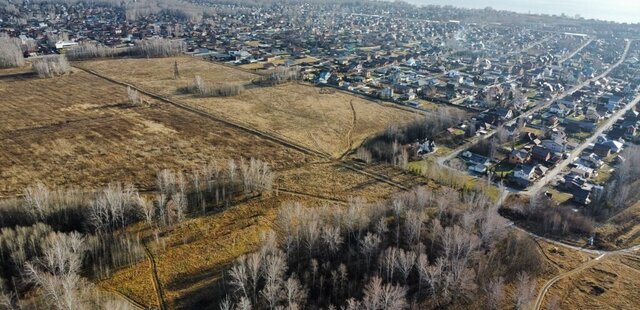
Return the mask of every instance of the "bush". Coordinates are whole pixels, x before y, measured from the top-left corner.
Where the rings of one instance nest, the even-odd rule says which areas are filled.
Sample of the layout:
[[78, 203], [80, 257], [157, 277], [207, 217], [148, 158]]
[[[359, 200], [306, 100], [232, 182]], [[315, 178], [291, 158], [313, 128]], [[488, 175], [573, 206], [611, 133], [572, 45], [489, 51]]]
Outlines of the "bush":
[[289, 81], [293, 81], [300, 80], [302, 76], [298, 67], [278, 67], [267, 76], [262, 78], [257, 81], [258, 84], [270, 85], [271, 86], [281, 84]]
[[244, 90], [244, 86], [237, 84], [225, 84], [213, 86], [206, 83], [200, 76], [196, 76], [194, 82], [186, 87], [180, 89], [179, 92], [185, 93], [192, 94], [203, 97], [222, 97], [235, 96], [241, 94]]
[[83, 43], [70, 49], [66, 54], [71, 60], [79, 60], [95, 58], [132, 56], [135, 57], [167, 57], [180, 55], [185, 51], [184, 42], [180, 40], [160, 39], [148, 39], [146, 40], [136, 41], [134, 47], [117, 48], [102, 46], [92, 43]]
[[14, 38], [0, 37], [0, 68], [4, 68], [19, 67], [24, 65], [24, 58], [21, 46], [18, 39]]
[[34, 60], [32, 65], [34, 70], [40, 77], [47, 78], [66, 74], [71, 72], [71, 67], [69, 63], [64, 55], [50, 55]]
[[128, 52], [128, 49], [118, 49], [104, 46], [100, 46], [96, 44], [92, 43], [83, 43], [70, 49], [66, 53], [67, 57], [72, 60], [81, 60], [86, 59], [97, 58], [112, 57], [119, 56]]
[[429, 138], [434, 138], [437, 134], [450, 127], [460, 122], [466, 116], [459, 111], [450, 109], [444, 109], [437, 112], [438, 113], [427, 114], [409, 123], [399, 126], [392, 126], [386, 129], [386, 131], [375, 136], [369, 139], [363, 144], [363, 148], [370, 152], [372, 160], [394, 164], [400, 162], [398, 159], [404, 156], [402, 146], [411, 143]]

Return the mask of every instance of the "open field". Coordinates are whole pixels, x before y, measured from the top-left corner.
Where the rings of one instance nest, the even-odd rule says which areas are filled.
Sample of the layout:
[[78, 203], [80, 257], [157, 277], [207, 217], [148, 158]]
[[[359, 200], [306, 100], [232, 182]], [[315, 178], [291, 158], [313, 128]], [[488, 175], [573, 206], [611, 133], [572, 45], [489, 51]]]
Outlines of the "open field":
[[188, 170], [216, 159], [256, 157], [270, 162], [277, 168], [299, 164], [312, 160], [309, 156], [220, 123], [144, 97], [145, 104], [133, 107], [127, 103], [126, 88], [80, 71], [69, 75], [53, 79], [0, 80], [0, 160], [3, 164], [0, 174], [0, 195], [18, 194], [25, 187], [39, 180], [50, 186], [76, 186], [89, 189], [114, 181], [131, 181], [141, 188], [150, 188], [156, 172], [166, 168]]
[[[142, 58], [107, 60], [88, 61], [76, 63], [81, 67], [91, 69], [116, 79], [140, 86], [148, 91], [165, 96], [171, 96], [176, 94], [179, 88], [184, 87], [194, 82], [195, 76], [199, 76], [206, 82], [214, 85], [228, 83], [246, 84], [259, 77], [259, 75], [195, 58], [186, 57], [160, 58], [154, 58], [146, 59]], [[179, 78], [174, 80], [174, 65], [178, 63]]]
[[[393, 194], [401, 190], [391, 185], [353, 171], [338, 164], [328, 163], [318, 163], [309, 165], [302, 167], [298, 167], [279, 172], [279, 178], [278, 183], [280, 188], [296, 193], [304, 193], [332, 199], [346, 201], [354, 197], [361, 197], [371, 202], [378, 201], [389, 197]], [[387, 176], [392, 180], [401, 184], [406, 184], [408, 188], [419, 183], [419, 178], [410, 174], [399, 172], [397, 175]], [[378, 173], [385, 172], [381, 170], [377, 170]]]
[[383, 130], [388, 126], [412, 120], [416, 115], [406, 111], [384, 106], [341, 92], [321, 94], [319, 88], [300, 84], [290, 83], [274, 87], [250, 89], [238, 96], [225, 98], [180, 98], [185, 102], [191, 105], [262, 130], [276, 133], [286, 139], [316, 150], [338, 157], [349, 149], [358, 145], [369, 136]]
[[[214, 115], [264, 131], [272, 133], [300, 145], [337, 157], [359, 144], [369, 136], [383, 130], [392, 124], [397, 124], [412, 120], [416, 117], [414, 113], [380, 104], [340, 91], [321, 93], [319, 88], [304, 84], [292, 83], [271, 87], [258, 87], [254, 85], [248, 85], [242, 94], [232, 97], [217, 97], [201, 98], [177, 93], [178, 87], [185, 86], [192, 81], [195, 75], [200, 75], [209, 83], [235, 82], [248, 84], [258, 76], [236, 69], [196, 59], [180, 57], [175, 59], [107, 61], [85, 62], [80, 65], [120, 81], [124, 81], [146, 90], [163, 95], [198, 108]], [[176, 59], [179, 63], [181, 79], [173, 80], [172, 64]]]
[[640, 301], [640, 297], [637, 293], [640, 288], [640, 258], [620, 255], [606, 257], [594, 266], [562, 280], [555, 284], [548, 292], [543, 305], [544, 310], [551, 300], [557, 299], [559, 309], [636, 309]]

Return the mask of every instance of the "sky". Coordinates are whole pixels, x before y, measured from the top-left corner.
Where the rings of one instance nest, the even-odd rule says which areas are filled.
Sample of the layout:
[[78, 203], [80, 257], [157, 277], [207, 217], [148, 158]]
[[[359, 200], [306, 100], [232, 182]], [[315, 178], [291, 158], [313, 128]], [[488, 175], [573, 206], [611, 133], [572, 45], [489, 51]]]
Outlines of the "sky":
[[505, 10], [523, 13], [550, 14], [560, 15], [562, 12], [569, 16], [574, 16], [577, 14], [585, 18], [591, 18], [610, 21], [633, 23], [640, 23], [640, 0], [531, 0], [406, 0], [407, 2], [420, 5], [421, 4], [451, 5], [453, 6], [471, 8], [480, 8], [491, 7], [498, 10]]

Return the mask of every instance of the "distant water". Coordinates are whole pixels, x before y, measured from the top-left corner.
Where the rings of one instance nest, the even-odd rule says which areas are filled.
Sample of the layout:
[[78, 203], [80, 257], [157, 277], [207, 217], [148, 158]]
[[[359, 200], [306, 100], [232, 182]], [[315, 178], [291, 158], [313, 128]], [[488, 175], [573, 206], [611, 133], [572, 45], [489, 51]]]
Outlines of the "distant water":
[[609, 21], [632, 23], [640, 23], [640, 0], [530, 0], [428, 0], [407, 0], [408, 2], [419, 5], [422, 4], [449, 5], [468, 8], [480, 8], [491, 7], [497, 10], [505, 10], [524, 13], [559, 15], [563, 13], [572, 17], [576, 15], [586, 18], [590, 18]]

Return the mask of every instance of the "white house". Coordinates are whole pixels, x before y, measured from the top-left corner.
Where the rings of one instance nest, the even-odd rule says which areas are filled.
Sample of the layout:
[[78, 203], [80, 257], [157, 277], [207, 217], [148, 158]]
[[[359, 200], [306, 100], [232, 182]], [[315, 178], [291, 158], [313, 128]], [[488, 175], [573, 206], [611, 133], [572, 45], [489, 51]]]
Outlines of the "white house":
[[561, 142], [563, 141], [559, 139], [553, 140], [547, 140], [542, 140], [541, 144], [544, 148], [548, 149], [555, 153], [561, 153], [565, 151], [566, 149], [564, 143]]
[[77, 42], [69, 41], [61, 41], [63, 40], [59, 41], [55, 44], [56, 49], [63, 49], [68, 48], [73, 46], [77, 46], [78, 44]]

